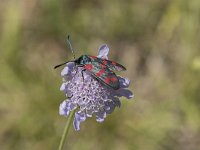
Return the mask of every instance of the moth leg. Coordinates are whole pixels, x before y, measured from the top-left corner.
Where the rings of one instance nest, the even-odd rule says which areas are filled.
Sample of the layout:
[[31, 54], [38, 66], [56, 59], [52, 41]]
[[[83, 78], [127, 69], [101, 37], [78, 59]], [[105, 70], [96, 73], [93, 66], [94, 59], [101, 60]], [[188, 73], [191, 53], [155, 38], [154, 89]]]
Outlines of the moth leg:
[[83, 80], [84, 81], [83, 71], [87, 70], [86, 69], [82, 69], [84, 70], [81, 70], [81, 72]]
[[78, 69], [79, 67], [83, 67], [85, 65], [76, 65], [77, 69], [76, 68], [76, 73], [77, 75]]
[[[83, 80], [84, 81], [83, 71], [87, 70], [85, 68], [81, 70], [81, 72]], [[79, 67], [83, 67], [85, 65], [77, 65], [77, 69]], [[77, 72], [76, 71], [76, 73], [77, 73]]]

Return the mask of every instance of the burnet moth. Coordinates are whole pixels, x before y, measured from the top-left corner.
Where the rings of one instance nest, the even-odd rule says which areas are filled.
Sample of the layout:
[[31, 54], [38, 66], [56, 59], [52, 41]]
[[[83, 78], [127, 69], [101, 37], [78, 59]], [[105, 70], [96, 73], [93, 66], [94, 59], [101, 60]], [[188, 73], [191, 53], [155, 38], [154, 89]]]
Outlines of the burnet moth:
[[[100, 82], [109, 87], [115, 90], [119, 89], [120, 87], [119, 79], [113, 71], [122, 71], [126, 70], [126, 68], [120, 64], [114, 61], [109, 60], [101, 58], [95, 57], [97, 56], [84, 55], [80, 56], [77, 60], [75, 57], [75, 54], [71, 44], [70, 41], [69, 36], [68, 34], [67, 42], [73, 54], [74, 58], [74, 60], [68, 61], [61, 64], [55, 66], [54, 69], [55, 69], [69, 62], [74, 62], [77, 67], [83, 67], [83, 70], [81, 71], [86, 71], [86, 70], [95, 78]], [[100, 49], [104, 48], [107, 45], [103, 45]]]

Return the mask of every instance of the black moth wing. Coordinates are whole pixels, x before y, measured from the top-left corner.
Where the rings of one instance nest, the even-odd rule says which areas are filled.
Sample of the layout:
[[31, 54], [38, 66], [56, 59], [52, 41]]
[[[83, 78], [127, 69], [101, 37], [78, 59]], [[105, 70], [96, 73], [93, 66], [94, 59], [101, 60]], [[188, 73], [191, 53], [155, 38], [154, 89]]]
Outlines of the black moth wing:
[[114, 61], [109, 60], [96, 57], [97, 56], [89, 56], [91, 59], [91, 61], [97, 61], [102, 64], [106, 66], [110, 69], [114, 71], [123, 71], [127, 69], [122, 65]]
[[92, 61], [89, 63], [84, 65], [84, 68], [91, 73], [92, 76], [102, 83], [114, 89], [115, 90], [119, 89], [120, 86], [118, 76], [117, 78], [116, 74], [112, 71], [106, 66], [97, 61]]

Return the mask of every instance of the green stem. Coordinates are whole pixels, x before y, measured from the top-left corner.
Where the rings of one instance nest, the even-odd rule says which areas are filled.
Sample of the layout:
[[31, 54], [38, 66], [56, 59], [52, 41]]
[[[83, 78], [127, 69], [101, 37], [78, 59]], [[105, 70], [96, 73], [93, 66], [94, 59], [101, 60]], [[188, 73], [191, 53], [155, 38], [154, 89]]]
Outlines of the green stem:
[[64, 129], [61, 140], [59, 146], [58, 150], [62, 150], [64, 145], [65, 140], [68, 134], [72, 121], [75, 111], [72, 111], [69, 115]]

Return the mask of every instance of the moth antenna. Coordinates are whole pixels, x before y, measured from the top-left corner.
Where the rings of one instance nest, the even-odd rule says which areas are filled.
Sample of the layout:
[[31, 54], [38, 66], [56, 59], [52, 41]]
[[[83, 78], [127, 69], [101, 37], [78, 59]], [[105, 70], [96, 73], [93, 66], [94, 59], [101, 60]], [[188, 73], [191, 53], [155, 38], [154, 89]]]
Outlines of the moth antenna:
[[55, 69], [63, 65], [64, 65], [69, 62], [74, 62], [72, 61], [68, 61], [66, 62], [65, 62], [61, 64], [55, 66], [54, 69]]
[[67, 40], [67, 44], [68, 44], [70, 49], [72, 52], [74, 59], [76, 59], [75, 54], [70, 41], [70, 35], [68, 35]]

